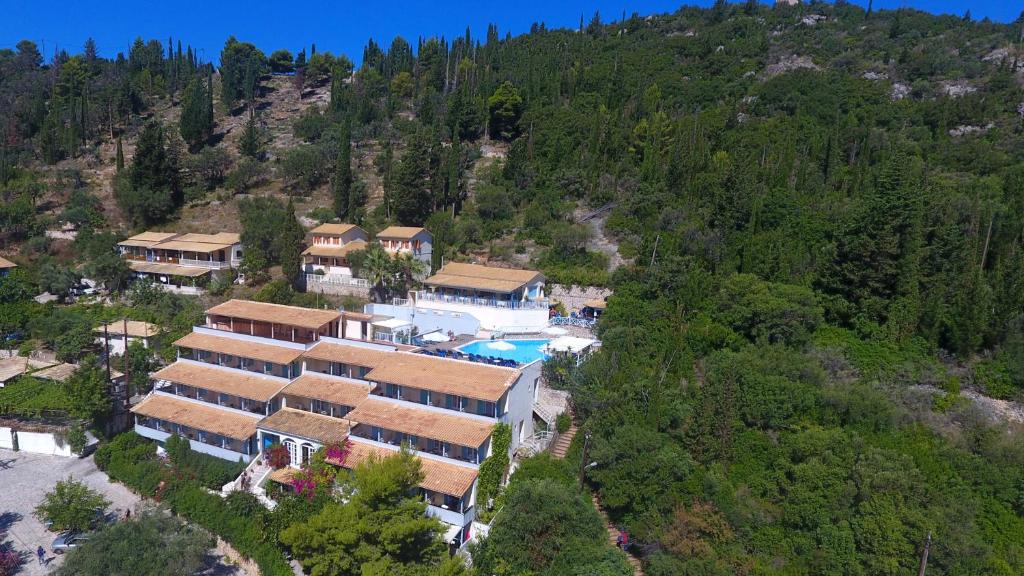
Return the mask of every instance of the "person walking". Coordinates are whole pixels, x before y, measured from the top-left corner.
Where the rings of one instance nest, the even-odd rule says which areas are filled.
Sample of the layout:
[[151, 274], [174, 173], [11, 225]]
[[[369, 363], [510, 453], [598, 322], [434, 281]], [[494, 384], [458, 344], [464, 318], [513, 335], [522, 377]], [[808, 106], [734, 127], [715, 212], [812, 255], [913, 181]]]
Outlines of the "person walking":
[[39, 565], [44, 565], [45, 555], [45, 551], [43, 547], [39, 546], [37, 549], [36, 553]]

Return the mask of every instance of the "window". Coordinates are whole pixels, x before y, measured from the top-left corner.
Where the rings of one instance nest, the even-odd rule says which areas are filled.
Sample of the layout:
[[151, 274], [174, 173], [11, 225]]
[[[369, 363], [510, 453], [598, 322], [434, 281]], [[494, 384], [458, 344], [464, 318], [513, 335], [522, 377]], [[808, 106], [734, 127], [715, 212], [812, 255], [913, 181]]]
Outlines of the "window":
[[477, 409], [476, 414], [485, 416], [494, 417], [495, 415], [495, 404], [491, 402], [477, 400], [476, 405]]
[[468, 447], [462, 447], [462, 459], [471, 462], [476, 462], [477, 456], [477, 449]]
[[430, 398], [430, 392], [426, 390], [420, 390], [420, 403], [427, 405], [431, 405]]
[[448, 409], [457, 409], [459, 404], [458, 397], [450, 394], [446, 394], [445, 401], [445, 407]]
[[207, 441], [207, 436], [205, 431], [199, 430], [197, 434], [198, 441], [204, 443]]
[[401, 398], [401, 390], [400, 386], [392, 384], [386, 384], [385, 389], [385, 394], [387, 397], [399, 399]]
[[371, 429], [371, 439], [378, 441], [382, 441], [382, 428], [374, 426]]
[[221, 393], [220, 395], [219, 393], [219, 404], [223, 406], [224, 405], [228, 405], [230, 401], [230, 399], [229, 395]]
[[330, 404], [321, 400], [314, 399], [312, 402], [312, 411], [320, 413], [329, 413], [330, 409]]
[[270, 362], [265, 362], [264, 365], [264, 374], [268, 374], [272, 373], [274, 364]]

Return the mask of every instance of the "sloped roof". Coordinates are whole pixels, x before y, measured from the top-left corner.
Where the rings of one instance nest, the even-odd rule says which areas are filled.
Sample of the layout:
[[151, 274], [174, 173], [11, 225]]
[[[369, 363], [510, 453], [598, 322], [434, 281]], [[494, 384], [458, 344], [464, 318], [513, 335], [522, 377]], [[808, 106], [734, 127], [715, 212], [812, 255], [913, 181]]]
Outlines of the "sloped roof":
[[306, 372], [282, 390], [282, 394], [292, 395], [324, 401], [339, 405], [353, 407], [357, 406], [368, 397], [370, 388], [367, 384], [348, 379], [317, 374], [310, 372]]
[[336, 310], [323, 310], [243, 300], [233, 299], [206, 310], [207, 314], [224, 316], [271, 323], [302, 327], [315, 330], [341, 317], [341, 313]]
[[495, 424], [490, 422], [460, 415], [454, 412], [450, 414], [441, 411], [415, 407], [371, 396], [346, 415], [347, 419], [354, 423], [369, 425], [403, 433], [469, 447], [477, 447], [484, 443], [491, 434]]
[[276, 346], [268, 343], [248, 341], [227, 336], [218, 336], [196, 332], [192, 332], [173, 343], [176, 346], [190, 348], [280, 364], [289, 364], [301, 356], [304, 351], [281, 346]]
[[366, 379], [371, 381], [388, 383], [490, 401], [497, 401], [516, 380], [522, 372], [515, 368], [494, 366], [481, 363], [434, 357], [410, 352], [394, 354], [367, 374]]
[[152, 374], [152, 378], [173, 382], [220, 393], [228, 394], [261, 402], [267, 402], [286, 386], [288, 382], [283, 379], [235, 370], [227, 369], [216, 366], [184, 361], [178, 361]]
[[361, 231], [365, 235], [366, 233], [359, 226], [349, 223], [324, 223], [311, 230], [311, 233], [315, 235], [321, 235], [340, 236], [345, 234], [350, 231], [355, 230]]
[[294, 409], [285, 407], [260, 421], [257, 427], [263, 430], [294, 436], [326, 444], [342, 443], [348, 436], [350, 425], [347, 420]]
[[13, 263], [13, 262], [2, 257], [0, 257], [0, 269], [7, 269], [17, 267], [17, 264]]
[[137, 261], [129, 261], [128, 264], [133, 271], [151, 274], [158, 274], [171, 276], [192, 277], [199, 277], [211, 273], [211, 269], [198, 267], [189, 267], [172, 264], [143, 262]]
[[[441, 462], [423, 457], [417, 457], [421, 464], [421, 470], [424, 476], [419, 487], [432, 491], [457, 497], [463, 497], [472, 486], [478, 475], [478, 471], [473, 468], [450, 463]], [[349, 469], [354, 468], [372, 457], [380, 459], [396, 454], [397, 450], [372, 445], [357, 441], [351, 441], [349, 454], [343, 463], [331, 462]]]
[[320, 341], [302, 355], [307, 358], [331, 362], [374, 368], [396, 353], [387, 351], [372, 349], [366, 347], [333, 343]]
[[211, 406], [154, 393], [132, 408], [133, 413], [158, 419], [239, 440], [246, 440], [254, 435], [260, 418], [256, 414], [251, 417], [234, 411], [224, 410]]
[[584, 302], [583, 306], [595, 309], [602, 310], [606, 309], [607, 303], [605, 299], [592, 299]]
[[320, 256], [327, 257], [343, 257], [354, 251], [365, 249], [368, 244], [362, 240], [354, 240], [339, 246], [316, 244], [312, 245], [302, 252], [302, 255]]
[[161, 232], [147, 231], [142, 233], [132, 236], [118, 244], [122, 246], [143, 247], [151, 247], [159, 243], [176, 237], [179, 233], [169, 232]]
[[464, 263], [449, 263], [441, 268], [436, 274], [424, 280], [424, 284], [438, 286], [480, 290], [503, 293], [509, 293], [537, 280], [541, 280], [545, 277], [539, 271], [515, 269], [500, 268]]
[[390, 226], [377, 233], [376, 237], [379, 238], [408, 240], [412, 238], [421, 232], [425, 232], [425, 228], [419, 227]]
[[126, 330], [129, 337], [146, 338], [154, 336], [161, 332], [160, 326], [146, 322], [133, 320], [126, 321], [115, 321], [98, 327], [93, 331], [102, 334], [105, 326], [108, 334], [122, 336]]

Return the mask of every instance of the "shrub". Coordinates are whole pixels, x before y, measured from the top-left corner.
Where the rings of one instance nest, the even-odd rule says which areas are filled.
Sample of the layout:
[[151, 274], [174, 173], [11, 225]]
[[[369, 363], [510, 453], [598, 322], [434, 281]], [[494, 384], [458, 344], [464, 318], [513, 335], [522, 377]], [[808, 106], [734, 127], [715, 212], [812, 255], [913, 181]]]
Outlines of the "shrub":
[[567, 432], [570, 428], [572, 424], [572, 419], [571, 415], [567, 412], [562, 412], [557, 416], [556, 421], [556, 429], [559, 434], [563, 434]]
[[86, 448], [88, 440], [84, 431], [80, 426], [75, 426], [69, 430], [67, 438], [73, 453], [78, 454], [82, 454]]
[[490, 501], [498, 498], [502, 479], [508, 467], [509, 461], [508, 452], [511, 441], [512, 430], [508, 424], [501, 423], [496, 426], [492, 435], [492, 453], [480, 465], [479, 470], [478, 493], [478, 503], [482, 503], [481, 513], [488, 512], [496, 507], [496, 502]]
[[165, 448], [172, 463], [178, 471], [198, 481], [200, 485], [212, 489], [218, 489], [235, 478], [241, 473], [245, 466], [243, 462], [231, 462], [206, 454], [193, 451], [188, 440], [173, 434], [165, 443]]
[[291, 458], [286, 447], [280, 444], [274, 444], [264, 449], [264, 457], [268, 465], [274, 469], [280, 469], [290, 464]]

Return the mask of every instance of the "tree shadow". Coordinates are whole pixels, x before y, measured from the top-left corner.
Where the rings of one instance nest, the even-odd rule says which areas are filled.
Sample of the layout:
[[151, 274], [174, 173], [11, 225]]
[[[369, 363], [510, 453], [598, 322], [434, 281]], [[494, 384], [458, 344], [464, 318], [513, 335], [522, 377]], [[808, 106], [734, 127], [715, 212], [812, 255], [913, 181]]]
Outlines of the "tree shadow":
[[14, 524], [22, 520], [24, 515], [14, 512], [6, 511], [0, 514], [0, 535], [2, 535]]
[[197, 572], [197, 576], [233, 576], [241, 573], [240, 567], [229, 565], [223, 562], [224, 558], [222, 556], [210, 553], [207, 553], [204, 559], [204, 567], [201, 571]]

